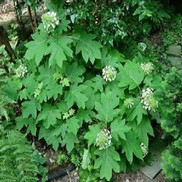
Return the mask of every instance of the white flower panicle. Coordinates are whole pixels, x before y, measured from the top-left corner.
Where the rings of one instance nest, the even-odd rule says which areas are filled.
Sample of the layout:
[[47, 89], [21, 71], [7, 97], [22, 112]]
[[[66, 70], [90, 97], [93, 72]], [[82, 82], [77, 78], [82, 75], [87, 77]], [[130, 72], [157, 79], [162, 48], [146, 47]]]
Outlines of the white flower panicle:
[[107, 129], [103, 129], [97, 134], [96, 141], [96, 146], [98, 146], [100, 151], [101, 150], [108, 148], [111, 144], [111, 139], [112, 139], [110, 131]]
[[102, 75], [104, 80], [109, 81], [114, 81], [116, 78], [117, 71], [116, 70], [114, 67], [109, 65], [110, 66], [105, 66], [102, 70]]
[[143, 155], [143, 159], [148, 153], [148, 149], [145, 144], [144, 146], [144, 143], [141, 143], [140, 145]]
[[149, 111], [151, 111], [151, 110], [155, 112], [158, 107], [158, 101], [156, 101], [153, 95], [153, 89], [151, 88], [145, 88], [147, 89], [143, 89], [142, 92], [141, 101], [143, 104], [143, 108]]
[[124, 104], [128, 109], [132, 108], [134, 104], [133, 99], [131, 98], [127, 98], [129, 99], [125, 99]]
[[42, 15], [42, 20], [44, 27], [44, 29], [48, 32], [53, 32], [56, 27], [59, 23], [59, 21], [57, 17], [55, 12], [48, 12]]
[[16, 75], [20, 78], [23, 78], [26, 74], [28, 71], [27, 67], [25, 65], [21, 65], [16, 69], [15, 73], [16, 71]]
[[141, 64], [141, 69], [143, 70], [145, 74], [149, 74], [153, 72], [152, 71], [154, 70], [154, 65], [151, 63], [142, 64], [144, 63]]

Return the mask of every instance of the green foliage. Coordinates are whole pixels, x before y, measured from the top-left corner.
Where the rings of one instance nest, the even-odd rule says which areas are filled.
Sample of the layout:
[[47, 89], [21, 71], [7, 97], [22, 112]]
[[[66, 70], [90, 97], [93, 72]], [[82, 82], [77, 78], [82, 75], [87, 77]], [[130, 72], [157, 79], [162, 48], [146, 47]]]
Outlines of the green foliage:
[[1, 45], [3, 46], [0, 46], [0, 79], [0, 120], [3, 121], [4, 119], [8, 121], [10, 120], [9, 115], [11, 111], [12, 113], [12, 108], [9, 106], [15, 102], [10, 98], [6, 92], [6, 91], [5, 87], [7, 86], [8, 78], [9, 71], [11, 70], [11, 63], [9, 63], [10, 59], [10, 58], [5, 50], [5, 46]]
[[[156, 71], [146, 75], [145, 70], [141, 68], [141, 63], [150, 61], [140, 54], [129, 60], [125, 59], [123, 55], [115, 50], [104, 47], [97, 41], [95, 35], [85, 33], [80, 27], [76, 28], [72, 27], [70, 21], [66, 19], [66, 11], [59, 7], [61, 2], [56, 1], [47, 4], [56, 11], [59, 24], [52, 27], [51, 31], [46, 31], [44, 23], [40, 24], [37, 30], [32, 36], [32, 40], [26, 44], [27, 50], [24, 57], [23, 68], [27, 67], [27, 72], [19, 75], [15, 74], [8, 81], [9, 91], [9, 95], [18, 101], [21, 106], [21, 114], [16, 119], [16, 126], [19, 130], [26, 128], [27, 132], [42, 139], [56, 151], [59, 147], [65, 149], [72, 162], [85, 171], [87, 180], [91, 179], [95, 180], [99, 177], [91, 178], [92, 174], [96, 171], [100, 178], [104, 178], [108, 181], [111, 179], [113, 170], [115, 172], [125, 171], [128, 163], [133, 164], [137, 160], [144, 161], [141, 142], [148, 148], [149, 144], [149, 135], [153, 136], [153, 131], [150, 120], [153, 119], [154, 110], [150, 107], [150, 103], [144, 103], [144, 90], [148, 88], [152, 93], [152, 97], [149, 101], [155, 101], [155, 92], [158, 88], [156, 81], [159, 77], [155, 75]], [[150, 89], [153, 86], [155, 90]], [[101, 148], [100, 143], [104, 145]]]
[[119, 172], [120, 170], [120, 169], [119, 165], [117, 161], [120, 161], [120, 157], [119, 155], [114, 148], [115, 147], [111, 147], [103, 151], [98, 151], [98, 150], [94, 153], [99, 156], [96, 160], [94, 166], [95, 170], [96, 169], [100, 168], [100, 176], [101, 178], [105, 178], [109, 181], [111, 179], [112, 175], [112, 171]]
[[26, 182], [24, 181], [36, 182], [37, 180], [37, 174], [38, 172], [36, 164], [33, 158], [33, 153], [32, 149], [30, 145], [22, 134], [15, 130], [11, 130], [13, 131], [9, 131], [3, 136], [1, 136], [0, 143], [0, 163], [1, 167], [0, 171], [0, 179], [2, 182], [5, 181]]
[[168, 11], [163, 6], [162, 2], [154, 0], [155, 1], [147, 0], [143, 1], [139, 0], [126, 0], [122, 1], [118, 0], [114, 1], [107, 1], [104, 3], [101, 1], [94, 2], [96, 1], [75, 0], [77, 1], [71, 1], [63, 4], [67, 10], [67, 14], [70, 20], [73, 25], [81, 25], [89, 32], [96, 34], [99, 40], [104, 44], [109, 44], [113, 46], [117, 46], [119, 49], [120, 43], [123, 39], [129, 40], [127, 39], [131, 37], [136, 37], [144, 35], [149, 35], [150, 32], [162, 26], [170, 17]]
[[180, 138], [174, 142], [170, 147], [163, 152], [162, 157], [162, 165], [163, 173], [164, 173], [166, 178], [173, 181], [177, 181], [178, 182], [182, 180], [182, 171], [181, 167], [182, 159], [182, 152], [181, 154], [182, 148], [182, 138]]
[[68, 159], [66, 155], [62, 153], [59, 153], [57, 157], [57, 164], [62, 165], [68, 161]]
[[175, 69], [177, 68], [172, 68], [170, 72], [167, 74], [166, 75], [163, 85], [164, 90], [163, 94], [161, 98], [166, 101], [165, 102], [164, 104], [165, 108], [166, 108], [164, 113], [163, 114], [163, 119], [161, 120], [161, 124], [164, 130], [175, 138], [177, 138], [181, 135], [182, 129], [182, 125], [181, 121], [182, 115], [182, 110], [181, 106], [182, 104], [182, 90], [181, 81], [182, 83], [181, 74]]
[[48, 170], [45, 166], [46, 162], [47, 162], [47, 158], [42, 156], [39, 152], [35, 150], [33, 153], [34, 157], [34, 162], [35, 160], [38, 170], [38, 177], [42, 179], [41, 180], [42, 182], [46, 182], [48, 177]]
[[166, 178], [171, 180], [174, 181], [181, 181], [182, 179], [181, 161], [182, 157], [181, 153], [182, 149], [182, 138], [181, 140], [182, 125], [181, 121], [182, 115], [182, 94], [181, 81], [182, 83], [181, 74], [174, 68], [172, 68], [170, 72], [166, 76], [165, 80], [164, 81], [164, 94], [162, 98], [165, 100], [164, 106], [166, 109], [165, 108], [165, 113], [163, 113], [163, 118], [161, 122], [162, 128], [166, 131], [167, 135], [171, 135], [173, 138], [174, 142], [163, 152], [162, 157], [162, 168]]

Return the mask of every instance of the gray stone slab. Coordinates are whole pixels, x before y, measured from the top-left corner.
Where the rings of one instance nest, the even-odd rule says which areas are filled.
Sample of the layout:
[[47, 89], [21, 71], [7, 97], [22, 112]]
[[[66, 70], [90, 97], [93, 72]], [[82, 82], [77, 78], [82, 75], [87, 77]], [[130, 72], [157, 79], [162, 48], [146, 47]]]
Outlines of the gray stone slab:
[[177, 56], [181, 56], [182, 54], [182, 47], [179, 45], [174, 44], [174, 45], [169, 46], [166, 52], [167, 54]]
[[178, 57], [170, 56], [168, 57], [171, 63], [175, 65], [177, 65], [182, 64], [182, 57]]
[[155, 161], [150, 165], [148, 165], [142, 168], [141, 171], [141, 172], [151, 179], [154, 179], [161, 170], [161, 165], [160, 167], [161, 160], [161, 156], [158, 152], [156, 155], [155, 153]]

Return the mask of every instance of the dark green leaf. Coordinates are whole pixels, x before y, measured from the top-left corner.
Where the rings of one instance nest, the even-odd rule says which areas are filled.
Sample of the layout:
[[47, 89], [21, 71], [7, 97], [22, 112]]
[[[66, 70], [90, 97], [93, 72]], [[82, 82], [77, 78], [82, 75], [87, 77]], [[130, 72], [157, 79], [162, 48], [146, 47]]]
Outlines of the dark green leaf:
[[129, 115], [128, 120], [133, 121], [136, 117], [138, 125], [142, 120], [143, 118], [144, 113], [145, 114], [147, 114], [145, 109], [143, 107], [142, 102], [141, 104], [140, 99], [135, 99], [137, 100], [136, 104], [137, 102], [137, 105], [134, 105], [133, 110], [131, 111]]
[[82, 56], [86, 63], [87, 62], [88, 62], [89, 59], [93, 65], [93, 62], [94, 64], [95, 59], [101, 59], [101, 52], [100, 50], [102, 46], [101, 45], [101, 44], [95, 41], [92, 40], [95, 38], [93, 35], [81, 32], [81, 33], [79, 36], [78, 34], [76, 35], [75, 36], [77, 40], [76, 49], [76, 53], [77, 55], [80, 51], [82, 54]]
[[66, 145], [66, 148], [69, 154], [73, 149], [76, 142], [77, 144], [79, 142], [77, 137], [75, 137], [77, 136], [72, 133], [68, 133], [68, 135], [67, 133], [63, 139], [62, 144], [63, 146]]
[[90, 126], [89, 127], [89, 131], [85, 134], [84, 138], [88, 140], [88, 147], [92, 144], [94, 144], [98, 133], [100, 132], [100, 127], [97, 125], [92, 125]]
[[102, 151], [98, 150], [94, 153], [99, 156], [96, 160], [94, 166], [95, 170], [96, 169], [100, 168], [100, 178], [105, 178], [109, 181], [111, 179], [112, 175], [112, 171], [117, 172], [121, 171], [120, 170], [120, 167], [118, 163], [119, 160], [120, 162], [120, 157], [118, 153], [114, 148], [115, 147], [110, 147], [104, 150], [100, 150]]
[[119, 98], [111, 92], [107, 92], [106, 94], [102, 93], [101, 96], [101, 102], [96, 102], [95, 104], [95, 108], [97, 112], [97, 113], [96, 117], [100, 120], [105, 122], [109, 122], [113, 120], [114, 117], [118, 115], [119, 111], [119, 109], [114, 109], [118, 106], [119, 102]]
[[50, 43], [49, 49], [48, 51], [51, 55], [49, 59], [49, 66], [55, 65], [56, 64], [61, 68], [62, 68], [63, 60], [64, 62], [67, 58], [67, 56], [72, 57], [72, 51], [69, 46], [72, 41], [69, 37], [63, 36], [61, 37], [52, 39], [48, 42]]
[[85, 102], [89, 99], [83, 94], [83, 91], [88, 87], [85, 85], [75, 85], [71, 86], [69, 91], [68, 91], [65, 99], [67, 103], [68, 107], [74, 106], [72, 105], [75, 103], [77, 104], [79, 108], [83, 108], [84, 110], [85, 106]]
[[142, 151], [140, 147], [140, 143], [136, 138], [136, 136], [134, 132], [129, 132], [131, 133], [127, 133], [126, 136], [126, 140], [123, 141], [122, 144], [123, 145], [122, 150], [125, 154], [128, 161], [131, 163], [133, 162], [133, 155], [134, 155], [140, 159], [143, 159], [142, 155]]
[[118, 141], [119, 141], [119, 137], [122, 139], [126, 140], [125, 133], [126, 133], [130, 130], [130, 126], [129, 128], [125, 123], [125, 120], [116, 120], [112, 122], [111, 125], [111, 134], [114, 139]]
[[118, 73], [118, 77], [120, 80], [119, 86], [122, 87], [124, 87], [129, 86], [129, 90], [131, 90], [139, 86], [139, 84], [143, 81], [144, 77], [144, 74], [140, 67], [137, 63], [129, 61], [128, 60], [122, 69], [121, 68], [119, 75]]
[[41, 110], [41, 106], [39, 102], [38, 103], [35, 99], [31, 98], [33, 99], [29, 101], [24, 101], [22, 104], [22, 110], [23, 118], [29, 118], [27, 117], [31, 116], [35, 119], [37, 116], [37, 111], [40, 111]]
[[61, 114], [59, 110], [56, 106], [48, 105], [50, 104], [45, 104], [44, 106], [43, 104], [42, 110], [39, 114], [37, 118], [37, 121], [39, 121], [43, 120], [43, 125], [45, 128], [49, 128], [52, 124], [52, 126], [56, 124], [57, 123], [57, 119], [61, 119]]
[[35, 61], [37, 65], [37, 67], [40, 63], [44, 55], [46, 55], [47, 47], [48, 49], [47, 42], [47, 38], [46, 34], [41, 32], [41, 35], [40, 33], [36, 33], [32, 36], [34, 40], [26, 44], [27, 49], [28, 48], [25, 55], [25, 58], [29, 60], [35, 59]]

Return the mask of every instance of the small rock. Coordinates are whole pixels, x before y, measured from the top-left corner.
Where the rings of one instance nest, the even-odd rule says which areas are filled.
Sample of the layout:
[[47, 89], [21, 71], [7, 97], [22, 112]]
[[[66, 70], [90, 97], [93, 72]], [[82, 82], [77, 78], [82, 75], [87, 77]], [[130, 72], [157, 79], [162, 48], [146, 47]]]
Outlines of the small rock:
[[182, 54], [182, 49], [180, 45], [172, 44], [174, 45], [169, 46], [166, 52], [168, 55], [181, 56]]
[[149, 166], [145, 166], [145, 167], [141, 169], [141, 172], [145, 174], [145, 175], [151, 179], [154, 179], [155, 177], [161, 170], [160, 164], [161, 160], [161, 155], [159, 154], [157, 154], [155, 159], [157, 159], [152, 163], [153, 164]]

